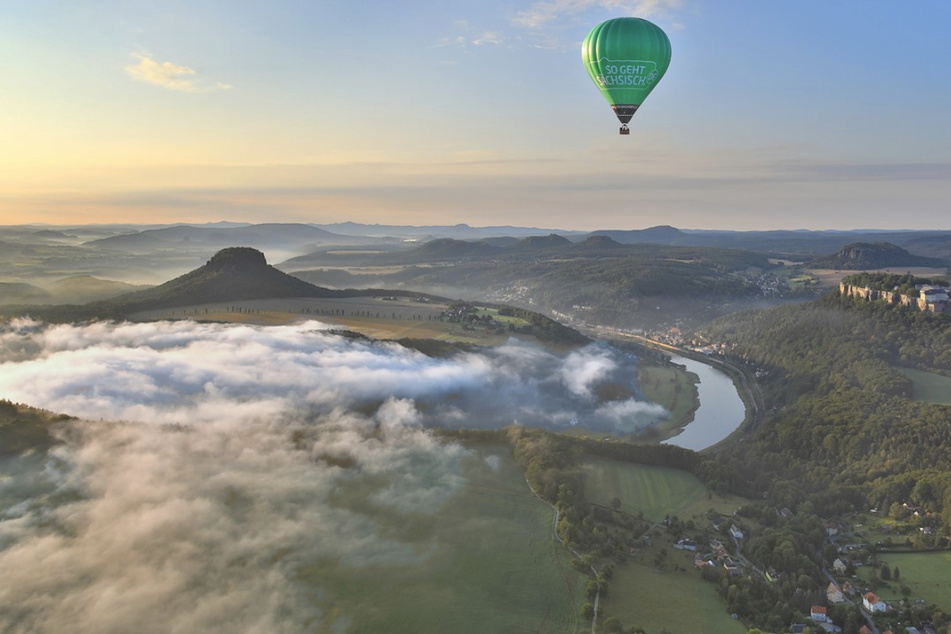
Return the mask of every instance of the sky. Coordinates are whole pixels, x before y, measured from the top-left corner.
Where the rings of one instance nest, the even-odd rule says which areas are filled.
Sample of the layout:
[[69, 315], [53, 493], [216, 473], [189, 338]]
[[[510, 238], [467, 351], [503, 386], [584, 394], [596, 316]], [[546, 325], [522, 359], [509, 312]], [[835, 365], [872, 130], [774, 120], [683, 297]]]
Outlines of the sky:
[[[951, 7], [945, 0], [921, 0], [903, 5], [876, 0], [775, 2], [758, 0], [339, 0], [167, 0], [162, 2], [6, 0], [0, 4], [0, 224], [268, 222], [511, 225], [578, 230], [637, 229], [664, 224], [690, 229], [950, 229], [951, 171], [951, 45], [946, 33]], [[667, 32], [673, 52], [669, 71], [631, 121], [632, 135], [621, 137], [615, 117], [581, 65], [580, 44], [591, 27], [620, 15], [647, 18]]]

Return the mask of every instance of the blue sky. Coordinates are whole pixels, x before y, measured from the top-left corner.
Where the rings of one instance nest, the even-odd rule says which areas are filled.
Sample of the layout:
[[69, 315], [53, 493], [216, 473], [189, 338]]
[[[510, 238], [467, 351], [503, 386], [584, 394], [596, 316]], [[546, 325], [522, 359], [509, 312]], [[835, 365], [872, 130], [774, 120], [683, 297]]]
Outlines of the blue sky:
[[[926, 0], [900, 5], [872, 0], [782, 2], [758, 0], [343, 1], [168, 0], [163, 2], [7, 0], [0, 5], [0, 140], [0, 217], [3, 223], [274, 221], [327, 223], [347, 220], [391, 224], [510, 224], [564, 229], [639, 228], [668, 223], [683, 228], [771, 229], [951, 228], [951, 69], [947, 24], [951, 23], [951, 2]], [[667, 32], [674, 50], [669, 71], [631, 122], [631, 136], [617, 135], [617, 120], [580, 65], [580, 42], [603, 19], [627, 15], [649, 18]]]

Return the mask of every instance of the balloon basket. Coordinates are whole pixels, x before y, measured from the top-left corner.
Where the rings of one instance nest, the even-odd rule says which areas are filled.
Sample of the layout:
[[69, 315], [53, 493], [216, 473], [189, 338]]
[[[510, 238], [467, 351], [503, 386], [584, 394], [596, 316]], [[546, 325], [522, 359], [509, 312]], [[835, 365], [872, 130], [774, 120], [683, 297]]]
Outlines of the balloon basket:
[[629, 135], [630, 131], [629, 127], [625, 124], [624, 124], [620, 126], [619, 134], [622, 135]]

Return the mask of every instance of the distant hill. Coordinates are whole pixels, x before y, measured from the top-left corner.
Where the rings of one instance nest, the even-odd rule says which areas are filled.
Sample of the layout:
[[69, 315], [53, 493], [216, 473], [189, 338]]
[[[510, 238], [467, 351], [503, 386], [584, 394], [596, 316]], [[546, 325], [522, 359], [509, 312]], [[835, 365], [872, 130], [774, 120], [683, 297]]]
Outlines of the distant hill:
[[493, 246], [484, 241], [472, 242], [447, 238], [441, 238], [426, 243], [409, 252], [415, 257], [430, 261], [457, 260], [473, 257], [491, 257], [503, 251], [503, 247]]
[[33, 285], [25, 283], [5, 282], [0, 282], [0, 305], [45, 303], [50, 301], [52, 297], [48, 291]]
[[584, 240], [575, 244], [575, 249], [581, 251], [589, 252], [608, 251], [612, 251], [624, 250], [627, 246], [605, 235], [592, 235]]
[[267, 264], [264, 254], [250, 247], [229, 247], [218, 252], [203, 266], [158, 286], [83, 305], [33, 306], [28, 308], [10, 307], [8, 314], [30, 314], [45, 321], [59, 322], [92, 319], [122, 319], [137, 312], [219, 302], [294, 297], [351, 297], [383, 294], [401, 296], [418, 297], [426, 294], [403, 290], [354, 289], [336, 290], [319, 287], [283, 272]]
[[101, 279], [90, 275], [78, 275], [60, 279], [46, 285], [49, 291], [53, 293], [55, 300], [59, 303], [81, 304], [110, 298], [127, 293], [143, 290], [148, 287], [141, 285], [135, 285], [117, 281]]
[[529, 251], [552, 250], [566, 248], [572, 246], [572, 242], [565, 238], [556, 234], [550, 234], [546, 236], [530, 236], [509, 248], [512, 250], [519, 251]]
[[600, 230], [592, 232], [590, 236], [606, 236], [622, 244], [652, 243], [657, 244], [690, 244], [690, 237], [682, 231], [671, 226], [663, 225], [640, 230], [630, 230], [626, 231], [616, 230]]
[[71, 321], [87, 319], [122, 319], [135, 312], [217, 302], [288, 297], [332, 297], [347, 296], [347, 291], [335, 291], [315, 286], [278, 270], [267, 264], [264, 254], [250, 247], [230, 247], [217, 252], [205, 265], [160, 285], [143, 290], [124, 294], [105, 300], [76, 305], [33, 307], [29, 313], [48, 321]]
[[188, 247], [218, 249], [233, 246], [246, 246], [261, 249], [276, 248], [288, 250], [308, 245], [325, 243], [336, 244], [349, 244], [356, 241], [354, 237], [335, 234], [310, 225], [297, 223], [266, 223], [236, 227], [224, 226], [200, 226], [182, 225], [148, 230], [90, 241], [85, 246], [122, 250], [137, 253], [148, 253], [159, 249]]
[[846, 245], [835, 255], [817, 258], [807, 263], [810, 268], [818, 268], [848, 270], [866, 270], [893, 267], [940, 267], [947, 266], [947, 261], [935, 258], [913, 255], [906, 250], [898, 246], [887, 242], [873, 243], [856, 242]]
[[341, 254], [336, 250], [324, 250], [288, 259], [279, 265], [284, 269], [295, 271], [314, 266], [338, 266], [350, 263], [363, 266], [368, 265], [382, 266], [423, 264], [433, 262], [455, 262], [503, 257], [530, 259], [542, 253], [569, 252], [575, 245], [568, 239], [555, 234], [544, 236], [530, 236], [522, 239], [508, 238], [492, 238], [476, 241], [459, 240], [452, 238], [439, 238], [425, 242], [407, 250], [374, 254], [357, 253], [353, 255]]
[[931, 235], [913, 238], [903, 245], [916, 253], [927, 256], [951, 260], [951, 234], [941, 234], [939, 235]]
[[192, 305], [213, 302], [286, 297], [320, 297], [339, 296], [339, 292], [317, 287], [278, 270], [267, 264], [264, 254], [250, 247], [231, 247], [219, 251], [203, 266], [159, 286], [114, 298], [108, 302], [126, 313], [159, 308]]
[[521, 238], [538, 235], [545, 235], [556, 232], [563, 235], [584, 236], [583, 232], [557, 230], [552, 228], [504, 226], [473, 227], [464, 223], [451, 226], [441, 225], [412, 226], [406, 225], [370, 225], [351, 222], [324, 224], [318, 226], [333, 233], [354, 236], [376, 237], [389, 236], [424, 239], [450, 238], [460, 240], [474, 241], [502, 237], [510, 237]]

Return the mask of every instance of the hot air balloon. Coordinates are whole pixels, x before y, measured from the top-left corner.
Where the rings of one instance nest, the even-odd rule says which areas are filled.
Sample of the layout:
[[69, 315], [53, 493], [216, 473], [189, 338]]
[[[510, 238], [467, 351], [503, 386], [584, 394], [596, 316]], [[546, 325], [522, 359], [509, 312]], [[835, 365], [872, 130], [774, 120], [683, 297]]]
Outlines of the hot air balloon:
[[647, 20], [627, 17], [608, 20], [593, 28], [582, 43], [582, 59], [589, 75], [613, 109], [621, 123], [620, 134], [630, 134], [628, 123], [635, 112], [661, 79], [669, 66], [671, 51], [669, 39], [661, 29]]

